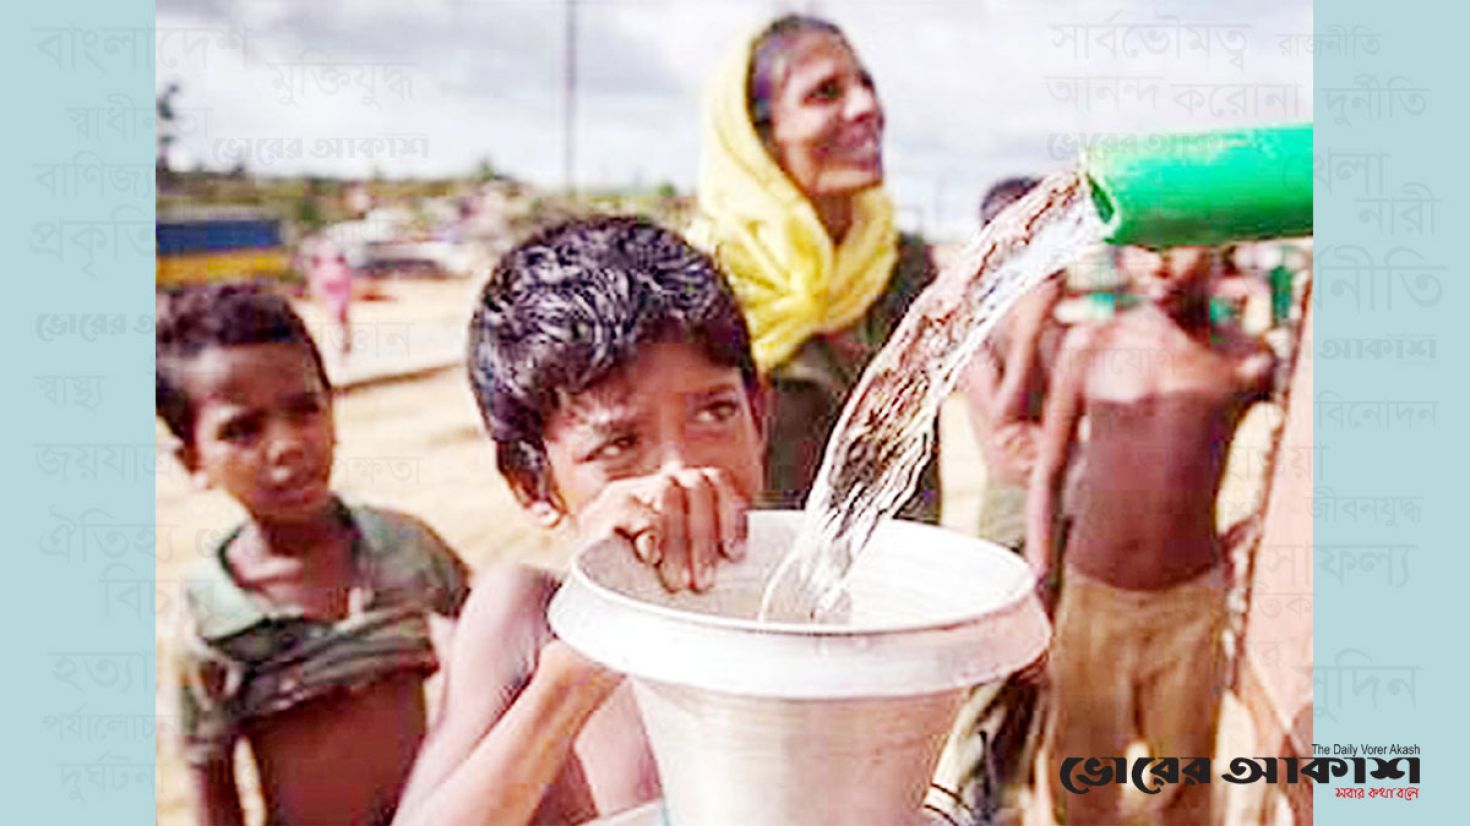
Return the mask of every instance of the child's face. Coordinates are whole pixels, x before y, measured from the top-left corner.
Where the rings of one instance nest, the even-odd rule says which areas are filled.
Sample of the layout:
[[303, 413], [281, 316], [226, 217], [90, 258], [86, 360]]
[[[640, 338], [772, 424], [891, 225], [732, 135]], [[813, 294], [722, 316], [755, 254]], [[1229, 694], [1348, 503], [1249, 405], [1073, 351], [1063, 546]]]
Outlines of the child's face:
[[1183, 296], [1200, 292], [1207, 287], [1214, 271], [1214, 250], [1207, 247], [1174, 247], [1157, 251], [1141, 247], [1129, 246], [1122, 249], [1121, 266], [1134, 280], [1140, 293], [1155, 303], [1169, 303]]
[[181, 458], [196, 478], [224, 489], [257, 519], [282, 522], [306, 521], [327, 512], [331, 504], [330, 478], [333, 462], [335, 435], [330, 396], [305, 348], [292, 342], [208, 348], [185, 366], [185, 387], [196, 411], [192, 444], [182, 448]]
[[643, 345], [637, 357], [623, 368], [588, 389], [565, 399], [547, 423], [544, 441], [556, 486], [565, 507], [574, 517], [611, 482], [625, 478], [648, 475], [665, 469], [712, 468], [722, 471], [739, 493], [751, 502], [762, 491], [764, 439], [757, 399], [750, 397], [738, 368], [715, 365], [696, 346], [685, 343], [656, 343]]

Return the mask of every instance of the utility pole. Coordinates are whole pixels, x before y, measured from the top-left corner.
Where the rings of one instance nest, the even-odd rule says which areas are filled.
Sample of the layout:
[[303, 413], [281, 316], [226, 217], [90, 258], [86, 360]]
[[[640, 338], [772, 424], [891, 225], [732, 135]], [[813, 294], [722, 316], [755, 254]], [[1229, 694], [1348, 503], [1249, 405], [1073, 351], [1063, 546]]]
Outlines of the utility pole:
[[575, 111], [576, 85], [576, 0], [565, 0], [564, 64], [563, 139], [563, 172], [564, 188], [568, 195], [575, 194], [575, 156], [576, 134]]

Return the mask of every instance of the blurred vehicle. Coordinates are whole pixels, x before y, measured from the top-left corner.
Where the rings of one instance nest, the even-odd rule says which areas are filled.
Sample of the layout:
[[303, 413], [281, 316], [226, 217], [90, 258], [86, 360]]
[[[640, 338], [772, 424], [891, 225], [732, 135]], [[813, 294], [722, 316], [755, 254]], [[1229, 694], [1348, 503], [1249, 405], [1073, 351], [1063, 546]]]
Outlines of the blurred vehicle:
[[360, 220], [341, 222], [326, 228], [323, 234], [341, 247], [354, 271], [365, 277], [468, 277], [484, 266], [484, 254], [479, 244], [469, 243], [455, 232], [455, 213], [441, 208], [438, 215], [432, 207], [424, 210], [442, 229], [436, 232], [426, 231], [420, 216], [405, 207], [387, 206], [373, 209]]
[[184, 210], [160, 214], [156, 223], [157, 258], [156, 263], [156, 285], [163, 286], [220, 281], [284, 280], [292, 277], [291, 253], [284, 241], [281, 218], [262, 210], [237, 207], [215, 207]]
[[448, 241], [430, 240], [420, 241], [406, 240], [368, 244], [364, 251], [364, 261], [359, 270], [364, 276], [451, 277], [467, 277], [474, 272], [475, 256], [467, 245]]

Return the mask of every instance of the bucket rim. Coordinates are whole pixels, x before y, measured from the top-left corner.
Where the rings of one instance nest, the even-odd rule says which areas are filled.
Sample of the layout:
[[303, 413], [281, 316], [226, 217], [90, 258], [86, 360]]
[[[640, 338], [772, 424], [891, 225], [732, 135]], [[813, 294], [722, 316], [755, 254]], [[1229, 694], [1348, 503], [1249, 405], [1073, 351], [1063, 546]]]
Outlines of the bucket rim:
[[[1024, 610], [1035, 588], [1035, 577], [1021, 557], [997, 543], [937, 526], [906, 519], [888, 518], [879, 525], [903, 525], [905, 530], [934, 531], [977, 546], [1003, 552], [997, 558], [1003, 567], [1012, 567], [1012, 585], [986, 607], [937, 617], [885, 623], [807, 623], [784, 621], [762, 621], [752, 618], [731, 617], [659, 604], [636, 598], [597, 581], [587, 571], [584, 564], [590, 555], [612, 544], [620, 545], [623, 552], [634, 554], [632, 543], [621, 535], [605, 538], [588, 546], [574, 557], [569, 577], [597, 597], [639, 613], [691, 625], [761, 636], [820, 636], [841, 638], [893, 636], [928, 631], [940, 632], [965, 627], [987, 617], [998, 617]], [[761, 514], [763, 518], [800, 518], [801, 510], [751, 510], [751, 517]]]

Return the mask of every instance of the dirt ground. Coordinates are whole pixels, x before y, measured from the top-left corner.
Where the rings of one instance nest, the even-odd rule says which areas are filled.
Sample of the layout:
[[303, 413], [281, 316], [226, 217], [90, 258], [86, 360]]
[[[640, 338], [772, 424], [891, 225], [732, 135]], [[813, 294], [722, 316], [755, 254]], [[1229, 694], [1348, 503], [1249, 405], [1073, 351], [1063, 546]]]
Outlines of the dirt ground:
[[[340, 494], [412, 513], [429, 522], [475, 569], [503, 559], [554, 569], [563, 566], [571, 551], [562, 537], [546, 534], [524, 516], [494, 470], [492, 449], [482, 426], [461, 366], [402, 381], [367, 383], [339, 396], [334, 407], [339, 442], [334, 482]], [[183, 826], [190, 823], [183, 765], [177, 752], [168, 664], [175, 645], [176, 593], [191, 564], [241, 518], [241, 510], [221, 492], [198, 489], [168, 457], [160, 456], [156, 490], [158, 606], [157, 628], [158, 684], [157, 813], [160, 826]], [[441, 341], [454, 343], [462, 333], [476, 285], [454, 280], [450, 282], [392, 282], [383, 286], [385, 300], [360, 303], [353, 308], [356, 321], [372, 332], [407, 328], [442, 332]], [[968, 533], [975, 526], [985, 475], [962, 406], [952, 401], [941, 419], [944, 524]], [[1221, 511], [1241, 511], [1260, 486], [1259, 474], [1228, 472]], [[1270, 411], [1247, 422], [1236, 450], [1260, 450]], [[320, 309], [306, 304], [301, 310], [320, 340], [333, 340]], [[353, 352], [360, 371], [373, 354], [366, 346]], [[167, 433], [159, 428], [160, 450], [166, 450]], [[252, 822], [258, 822], [258, 807], [251, 806]]]

